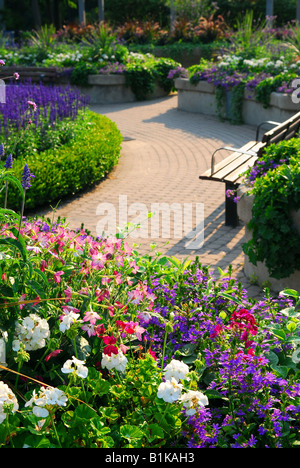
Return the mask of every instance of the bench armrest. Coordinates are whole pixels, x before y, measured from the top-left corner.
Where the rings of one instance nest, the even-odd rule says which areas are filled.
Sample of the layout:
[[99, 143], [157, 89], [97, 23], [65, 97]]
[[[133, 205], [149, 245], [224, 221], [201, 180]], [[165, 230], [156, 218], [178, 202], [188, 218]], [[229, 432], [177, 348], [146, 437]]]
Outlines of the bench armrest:
[[261, 127], [265, 125], [269, 125], [273, 126], [280, 125], [280, 122], [272, 121], [263, 121], [265, 122], [261, 122], [257, 127], [256, 132], [256, 142], [258, 142], [259, 132]]
[[248, 154], [252, 156], [256, 155], [257, 153], [254, 151], [250, 150], [250, 149], [246, 151], [241, 148], [227, 147], [222, 147], [217, 149], [216, 149], [212, 155], [211, 162], [211, 174], [215, 173], [214, 172], [215, 162], [215, 155], [218, 151], [223, 150], [227, 150], [233, 152], [237, 152], [243, 154]]

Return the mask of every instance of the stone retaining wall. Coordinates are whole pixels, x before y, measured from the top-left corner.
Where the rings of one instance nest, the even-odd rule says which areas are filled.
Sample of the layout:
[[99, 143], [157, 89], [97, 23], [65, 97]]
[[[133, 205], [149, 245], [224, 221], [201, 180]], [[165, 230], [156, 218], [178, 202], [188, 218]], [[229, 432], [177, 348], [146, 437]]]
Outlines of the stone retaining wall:
[[[293, 103], [290, 95], [275, 92], [271, 93], [270, 106], [265, 109], [262, 104], [256, 101], [253, 97], [249, 97], [245, 90], [243, 106], [243, 119], [244, 123], [255, 126], [260, 123], [267, 120], [282, 122], [288, 119], [300, 110], [300, 104]], [[193, 112], [197, 112], [209, 115], [217, 115], [217, 109], [214, 85], [205, 81], [201, 81], [194, 85], [188, 79], [178, 78], [175, 81], [175, 86], [178, 92], [178, 109]]]
[[[107, 104], [118, 103], [135, 102], [137, 99], [130, 87], [126, 86], [126, 79], [124, 75], [89, 75], [88, 80], [89, 86], [77, 86], [83, 94], [88, 95], [90, 99], [90, 104]], [[154, 99], [168, 95], [169, 94], [156, 84], [153, 94], [149, 95], [149, 99]]]

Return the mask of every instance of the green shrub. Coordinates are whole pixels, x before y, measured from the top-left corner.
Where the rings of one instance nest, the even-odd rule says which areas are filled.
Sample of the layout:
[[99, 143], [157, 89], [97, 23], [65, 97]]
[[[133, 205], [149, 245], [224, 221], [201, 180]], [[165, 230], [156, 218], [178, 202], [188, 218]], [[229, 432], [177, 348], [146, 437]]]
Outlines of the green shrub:
[[300, 251], [299, 234], [294, 226], [291, 216], [291, 210], [300, 210], [300, 168], [299, 164], [300, 152], [300, 141], [297, 137], [290, 140], [271, 145], [265, 152], [263, 158], [265, 165], [270, 167], [268, 171], [256, 179], [251, 192], [254, 198], [254, 202], [252, 210], [252, 218], [248, 226], [252, 231], [252, 239], [243, 245], [244, 252], [248, 255], [250, 262], [256, 265], [258, 261], [265, 262], [271, 277], [279, 279], [287, 277], [300, 267]]
[[[26, 160], [21, 157], [14, 161], [14, 173], [17, 178], [21, 178], [24, 165], [27, 163], [31, 171], [35, 176], [32, 186], [26, 197], [26, 208], [31, 209], [55, 202], [66, 196], [74, 194], [81, 190], [91, 186], [105, 176], [113, 167], [117, 163], [120, 153], [122, 137], [115, 124], [106, 117], [88, 111], [82, 126], [82, 132], [75, 137], [72, 141], [54, 150], [52, 149], [36, 154], [27, 155]], [[9, 191], [8, 208], [19, 209], [21, 204], [21, 199], [17, 190], [12, 186]], [[3, 193], [1, 193], [1, 204], [3, 197]]]

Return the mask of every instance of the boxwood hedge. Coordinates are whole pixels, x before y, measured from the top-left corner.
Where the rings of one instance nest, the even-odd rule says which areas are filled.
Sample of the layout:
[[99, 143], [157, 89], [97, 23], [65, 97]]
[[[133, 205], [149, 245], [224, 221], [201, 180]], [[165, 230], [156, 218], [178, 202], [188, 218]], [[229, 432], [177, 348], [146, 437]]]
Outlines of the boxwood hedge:
[[[32, 180], [32, 186], [26, 193], [26, 209], [30, 210], [56, 202], [64, 197], [72, 195], [95, 184], [108, 174], [117, 163], [120, 155], [122, 136], [115, 123], [106, 117], [86, 110], [86, 118], [83, 122], [84, 128], [73, 140], [55, 150], [51, 149], [38, 154], [34, 153], [24, 158], [19, 158], [14, 161], [13, 168], [14, 175], [21, 181], [24, 166], [26, 162], [30, 170], [36, 177]], [[21, 197], [17, 189], [13, 186], [9, 187], [8, 207], [17, 210], [21, 207]], [[0, 195], [0, 202], [3, 207], [4, 197], [3, 191]]]

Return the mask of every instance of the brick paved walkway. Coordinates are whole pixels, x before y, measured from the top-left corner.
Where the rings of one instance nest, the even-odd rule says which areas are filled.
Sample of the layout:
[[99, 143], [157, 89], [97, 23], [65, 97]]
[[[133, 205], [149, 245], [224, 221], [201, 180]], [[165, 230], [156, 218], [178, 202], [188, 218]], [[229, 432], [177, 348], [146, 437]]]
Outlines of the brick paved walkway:
[[[260, 297], [261, 289], [249, 282], [243, 273], [243, 261], [242, 246], [244, 234], [243, 226], [232, 228], [224, 225], [224, 211], [225, 189], [222, 183], [198, 180], [200, 173], [209, 167], [212, 152], [217, 148], [224, 145], [241, 146], [255, 137], [255, 129], [247, 125], [236, 126], [220, 122], [217, 118], [177, 110], [177, 95], [152, 101], [135, 103], [91, 106], [91, 110], [107, 116], [116, 123], [124, 138], [121, 157], [118, 165], [108, 177], [91, 190], [77, 196], [60, 204], [56, 214], [67, 218], [70, 228], [77, 228], [82, 224], [94, 234], [101, 235], [104, 217], [108, 212], [113, 216], [109, 218], [112, 223], [116, 214], [116, 224], [123, 227], [125, 211], [128, 221], [137, 221], [138, 216], [143, 213], [144, 207], [153, 212], [154, 203], [167, 203], [166, 207], [177, 202], [177, 213], [190, 210], [193, 216], [193, 224], [190, 229], [196, 229], [199, 237], [203, 234], [204, 243], [196, 248], [191, 249], [183, 232], [174, 231], [174, 220], [170, 217], [170, 233], [168, 229], [169, 212], [165, 211], [159, 225], [164, 227], [167, 232], [153, 235], [154, 217], [146, 219], [139, 231], [142, 238], [133, 238], [132, 234], [127, 239], [131, 246], [135, 243], [139, 245], [137, 249], [141, 254], [151, 251], [150, 244], [156, 243], [158, 251], [181, 258], [198, 256], [203, 265], [210, 265], [213, 273], [219, 276], [218, 267], [226, 271], [229, 264], [233, 265], [233, 274], [244, 286], [251, 297]], [[202, 205], [204, 209], [204, 228], [201, 230], [201, 209]], [[189, 228], [188, 218], [184, 218], [184, 228]], [[120, 210], [121, 218], [119, 218], [119, 209], [121, 205], [127, 209]], [[200, 208], [200, 213], [196, 214], [196, 207]], [[222, 158], [222, 152], [218, 152], [218, 157]]]

